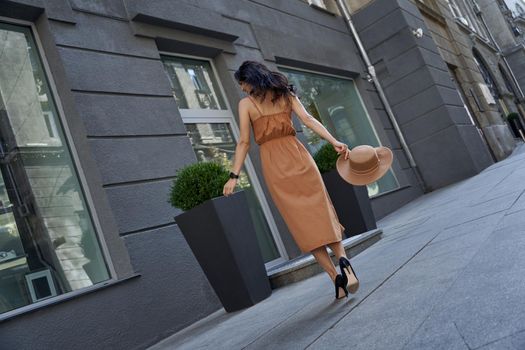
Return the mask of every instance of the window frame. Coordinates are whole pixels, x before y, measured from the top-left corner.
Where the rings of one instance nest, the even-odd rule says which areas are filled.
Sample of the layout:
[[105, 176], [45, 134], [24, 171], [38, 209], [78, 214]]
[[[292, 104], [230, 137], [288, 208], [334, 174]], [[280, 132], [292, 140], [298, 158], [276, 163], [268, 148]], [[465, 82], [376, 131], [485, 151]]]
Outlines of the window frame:
[[[473, 9], [474, 3], [470, 0], [447, 0], [447, 3], [455, 21], [459, 23], [463, 26], [467, 28], [474, 33], [485, 42], [489, 42], [488, 34], [486, 29], [476, 14], [474, 8]], [[465, 22], [462, 21], [463, 18]]]
[[463, 14], [456, 1], [454, 0], [447, 0], [447, 3], [452, 14], [454, 18], [454, 19], [465, 18], [465, 16], [463, 16]]
[[51, 96], [56, 106], [57, 114], [64, 133], [64, 140], [71, 155], [73, 165], [80, 184], [80, 188], [84, 197], [86, 208], [93, 226], [95, 237], [100, 246], [100, 252], [103, 257], [109, 275], [108, 279], [88, 287], [81, 288], [26, 305], [0, 314], [0, 322], [14, 317], [23, 314], [37, 310], [91, 292], [128, 279], [128, 278], [119, 279], [115, 269], [102, 227], [94, 203], [80, 159], [67, 121], [65, 117], [65, 112], [57, 89], [56, 84], [39, 35], [34, 23], [27, 21], [0, 16], [0, 22], [11, 25], [28, 28], [35, 44], [35, 50], [42, 65], [43, 71], [48, 82]]
[[[239, 127], [220, 78], [216, 67], [212, 59], [206, 57], [162, 51], [158, 51], [160, 55], [174, 57], [187, 58], [202, 61], [206, 61], [209, 63], [220, 93], [224, 101], [226, 109], [189, 109], [177, 107], [181, 115], [183, 123], [229, 123], [236, 143], [240, 138], [240, 132]], [[244, 164], [245, 170], [249, 177], [266, 219], [279, 253], [280, 257], [265, 264], [267, 270], [272, 268], [289, 260], [289, 256], [282, 239], [273, 214], [259, 180], [259, 175], [255, 169], [248, 152]]]
[[[339, 9], [336, 0], [302, 0], [304, 1], [311, 7], [327, 13], [331, 15], [337, 16], [340, 15]], [[332, 1], [328, 4], [327, 1]]]
[[475, 6], [479, 7], [479, 5], [474, 1], [476, 0], [462, 0], [465, 1], [465, 6], [468, 13], [467, 16], [469, 16], [472, 23], [473, 30], [484, 40], [487, 41], [489, 40], [487, 31], [480, 19], [476, 13], [476, 11], [474, 7]]

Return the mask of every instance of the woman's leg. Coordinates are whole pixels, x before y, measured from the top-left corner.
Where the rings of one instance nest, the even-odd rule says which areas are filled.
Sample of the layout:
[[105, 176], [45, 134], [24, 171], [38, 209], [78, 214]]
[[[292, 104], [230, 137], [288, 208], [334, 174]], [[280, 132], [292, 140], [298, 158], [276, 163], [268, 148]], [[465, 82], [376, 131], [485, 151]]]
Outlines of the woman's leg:
[[337, 261], [341, 258], [339, 257], [343, 257], [347, 258], [346, 254], [342, 241], [340, 241], [336, 242], [327, 244], [334, 253], [337, 260]]
[[335, 281], [335, 279], [338, 273], [327, 251], [325, 246], [321, 246], [311, 251], [312, 254], [321, 266], [328, 274], [332, 280], [333, 281]]

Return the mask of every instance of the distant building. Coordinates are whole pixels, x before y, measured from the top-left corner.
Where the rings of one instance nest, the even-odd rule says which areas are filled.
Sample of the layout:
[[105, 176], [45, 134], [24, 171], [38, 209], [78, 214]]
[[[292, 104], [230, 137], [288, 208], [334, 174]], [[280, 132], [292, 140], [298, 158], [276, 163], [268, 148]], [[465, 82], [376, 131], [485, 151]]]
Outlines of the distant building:
[[[481, 16], [482, 6], [480, 2], [476, 3], [469, 0], [448, 0], [444, 1], [426, 0], [416, 0], [415, 2], [423, 15], [428, 26], [453, 79], [456, 83], [461, 94], [466, 107], [473, 116], [477, 126], [483, 134], [496, 157], [500, 157], [502, 153], [511, 148], [514, 141], [505, 118], [511, 112], [518, 111], [517, 101], [518, 97], [510, 79], [511, 73], [505, 65], [497, 48], [492, 41], [492, 34]], [[502, 19], [500, 11], [496, 8], [495, 15]]]
[[[495, 1], [491, 0], [477, 0], [480, 10], [480, 16], [486, 24], [489, 31], [494, 42], [494, 46], [499, 50], [500, 71], [505, 72], [505, 84], [508, 85], [508, 91], [512, 88], [517, 98], [516, 103], [522, 117], [525, 116], [524, 100], [525, 84], [525, 26], [525, 14], [523, 13], [524, 3], [522, 0], [507, 1], [499, 0]], [[509, 70], [504, 69], [506, 65], [512, 69]]]
[[516, 40], [518, 43], [525, 44], [525, 0], [498, 0], [498, 2]]
[[[429, 60], [427, 65], [438, 71], [446, 70], [438, 84], [443, 84], [446, 76], [454, 87], [459, 94], [460, 102], [469, 119], [488, 146], [494, 158], [499, 160], [507, 156], [513, 149], [515, 136], [511, 132], [505, 118], [509, 112], [519, 111], [519, 96], [512, 82], [512, 74], [505, 65], [497, 48], [492, 42], [489, 31], [478, 14], [480, 9], [471, 0], [448, 0], [444, 1], [428, 0], [412, 0], [419, 10], [404, 22], [407, 27], [422, 27], [424, 36], [416, 42], [424, 46], [426, 51], [432, 50], [432, 44], [426, 42], [429, 38], [436, 47], [439, 56], [444, 65], [436, 66], [434, 62]], [[363, 34], [363, 41], [378, 67], [378, 74], [386, 83], [393, 79], [394, 69], [403, 72], [402, 66], [394, 67], [388, 66], [388, 75], [380, 76], [383, 71], [381, 67], [391, 61], [389, 50], [395, 48], [390, 43], [397, 39], [393, 32], [387, 31], [379, 25], [379, 18], [375, 18], [377, 25], [367, 27]], [[351, 0], [350, 4], [355, 20], [359, 27], [364, 18], [373, 17], [373, 12], [386, 18], [395, 18], [395, 11], [385, 11], [386, 2], [378, 0]], [[375, 31], [385, 39], [375, 47], [374, 42], [366, 39]], [[407, 7], [406, 1], [393, 1], [399, 8], [403, 9]], [[393, 28], [400, 31], [404, 28]]]
[[514, 17], [525, 17], [525, 1], [523, 0], [504, 0], [504, 1]]

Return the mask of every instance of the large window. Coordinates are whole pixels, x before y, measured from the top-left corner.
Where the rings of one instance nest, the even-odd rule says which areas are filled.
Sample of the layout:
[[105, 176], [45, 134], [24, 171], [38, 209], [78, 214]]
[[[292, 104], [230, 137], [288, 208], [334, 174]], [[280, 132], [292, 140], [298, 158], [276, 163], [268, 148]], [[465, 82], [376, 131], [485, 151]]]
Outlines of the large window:
[[0, 23], [0, 314], [65, 293], [88, 287], [110, 278], [91, 219], [84, 196], [43, 67], [36, 46], [29, 29]]
[[[232, 113], [227, 107], [211, 65], [209, 61], [183, 57], [163, 55], [162, 60], [172, 86], [174, 96], [177, 102], [191, 142], [198, 161], [213, 161], [221, 163], [228, 169], [232, 169], [238, 133]], [[244, 190], [246, 194], [260, 249], [268, 268], [282, 260], [285, 253], [263, 193], [258, 184], [257, 177], [248, 157], [239, 175], [238, 188]]]
[[473, 50], [473, 57], [475, 62], [478, 67], [481, 74], [487, 86], [495, 100], [499, 99], [500, 93], [498, 87], [496, 83], [492, 77], [492, 74], [488, 68], [485, 64], [483, 60], [476, 50]]
[[199, 61], [183, 58], [174, 59], [169, 57], [164, 56], [163, 61], [165, 69], [169, 76], [174, 96], [180, 109], [209, 109], [213, 110], [222, 109], [226, 109], [224, 101], [219, 91], [217, 80], [213, 76], [209, 62], [205, 61]]
[[468, 27], [474, 32], [484, 39], [488, 41], [488, 34], [482, 22], [478, 16], [477, 11], [479, 10], [479, 6], [475, 0], [447, 0], [448, 5], [452, 12], [454, 18], [464, 25]]
[[[334, 77], [295, 70], [281, 68], [281, 70], [296, 87], [301, 101], [309, 113], [324, 125], [330, 133], [343, 142], [347, 143], [350, 148], [363, 144], [380, 147], [380, 143], [353, 80]], [[375, 183], [368, 185], [368, 192], [371, 197], [398, 188], [398, 182], [390, 169], [385, 176]], [[303, 125], [303, 129], [307, 140], [307, 146], [313, 155], [326, 141]]]

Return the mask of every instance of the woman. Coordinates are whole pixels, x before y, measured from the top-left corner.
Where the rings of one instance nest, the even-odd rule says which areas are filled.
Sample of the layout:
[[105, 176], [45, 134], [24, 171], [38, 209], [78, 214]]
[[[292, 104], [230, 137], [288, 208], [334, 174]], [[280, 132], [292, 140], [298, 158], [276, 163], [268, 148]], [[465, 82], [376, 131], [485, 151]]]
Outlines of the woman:
[[[340, 223], [314, 159], [298, 139], [292, 123], [292, 110], [306, 126], [331, 143], [336, 151], [347, 159], [350, 151], [347, 145], [335, 139], [324, 126], [307, 112], [282, 73], [271, 71], [264, 65], [255, 61], [244, 61], [234, 75], [241, 88], [248, 96], [239, 102], [240, 138], [236, 148], [233, 167], [230, 174], [230, 178], [224, 186], [223, 193], [226, 197], [232, 193], [237, 183], [237, 178], [243, 164], [250, 145], [250, 124], [253, 129], [256, 142], [259, 146], [262, 169], [264, 178], [271, 195], [301, 252], [311, 252], [317, 261], [327, 273], [333, 282], [337, 299], [348, 296], [348, 292], [355, 293], [359, 286], [359, 282], [346, 256], [342, 242], [342, 233], [345, 228]], [[339, 262], [341, 273], [339, 275], [326, 249], [327, 245], [333, 251]]]

